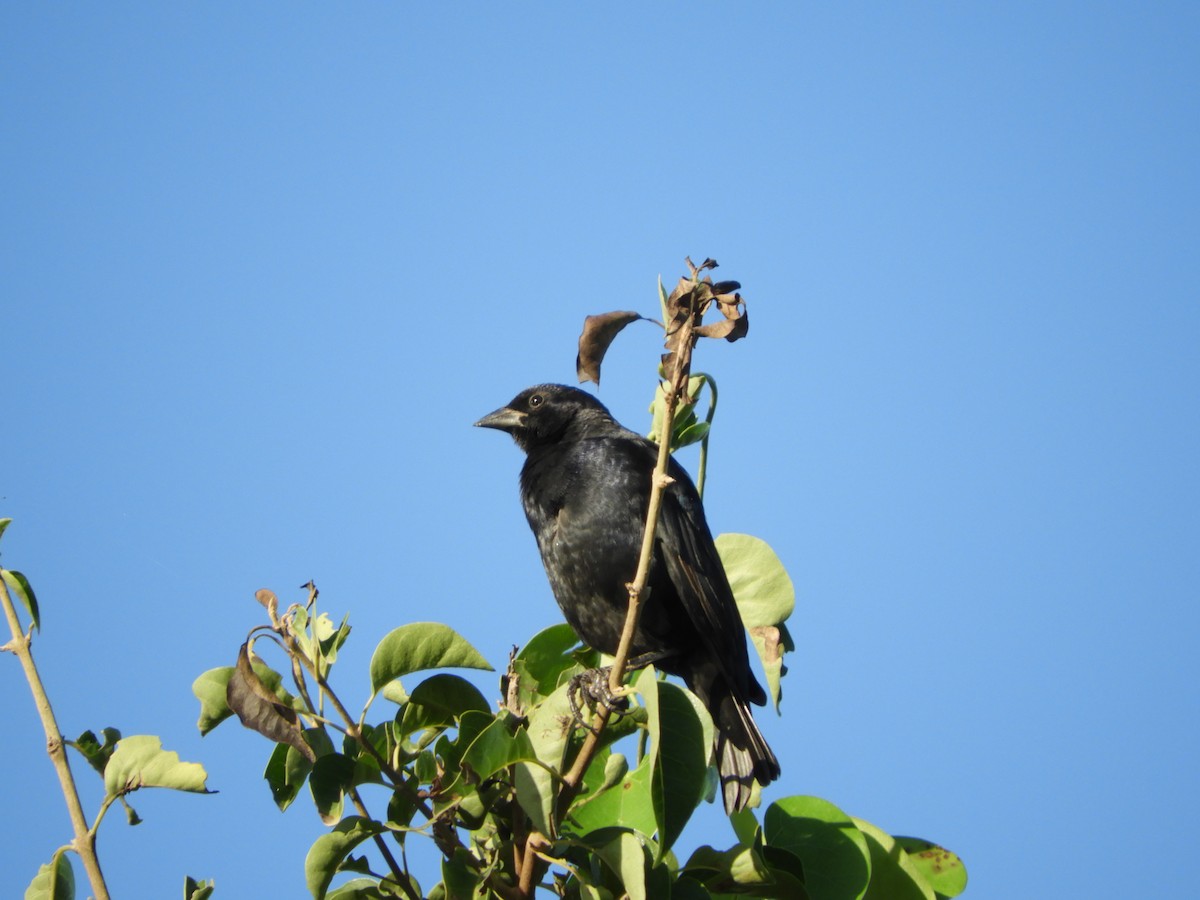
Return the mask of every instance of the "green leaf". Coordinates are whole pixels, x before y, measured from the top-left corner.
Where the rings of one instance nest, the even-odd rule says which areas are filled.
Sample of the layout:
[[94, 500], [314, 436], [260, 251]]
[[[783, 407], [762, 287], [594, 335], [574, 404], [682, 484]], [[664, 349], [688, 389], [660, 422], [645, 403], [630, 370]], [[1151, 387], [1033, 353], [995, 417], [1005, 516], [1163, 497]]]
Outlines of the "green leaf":
[[[687, 390], [688, 402], [678, 401], [674, 414], [671, 433], [672, 451], [702, 440], [708, 431], [708, 424], [697, 422], [695, 402], [709, 378], [706, 374], [690, 375]], [[647, 437], [657, 443], [663, 430], [663, 421], [666, 409], [666, 400], [664, 384], [660, 381], [657, 387], [650, 409], [652, 416], [651, 430]]]
[[682, 869], [692, 879], [702, 882], [708, 890], [723, 898], [727, 895], [748, 895], [758, 898], [780, 898], [784, 900], [808, 900], [801, 884], [785, 872], [777, 872], [768, 867], [759, 853], [752, 847], [737, 845], [727, 850], [719, 852], [709, 846], [702, 846], [695, 851]]
[[265, 767], [263, 777], [267, 781], [273, 800], [282, 813], [295, 801], [312, 767], [313, 763], [287, 744], [277, 743]]
[[748, 807], [729, 815], [730, 822], [741, 845], [746, 846], [756, 846], [761, 844], [761, 830], [754, 811]]
[[208, 881], [198, 881], [190, 877], [185, 877], [184, 894], [184, 900], [208, 900], [213, 895], [215, 888], [214, 882]]
[[783, 654], [794, 646], [784, 624], [795, 608], [795, 590], [788, 573], [770, 546], [759, 538], [743, 534], [723, 534], [714, 539], [736, 600], [742, 620], [763, 663], [769, 693], [778, 712], [781, 699], [781, 680], [786, 671]]
[[318, 814], [325, 825], [333, 825], [341, 819], [345, 792], [354, 785], [355, 764], [353, 760], [341, 754], [331, 753], [316, 759], [309, 777], [309, 785]]
[[695, 422], [687, 425], [678, 432], [673, 439], [673, 448], [678, 449], [700, 442], [708, 435], [711, 425], [706, 422]]
[[325, 895], [328, 900], [392, 900], [393, 894], [385, 894], [381, 888], [378, 880], [373, 878], [356, 878], [339, 886]]
[[468, 711], [460, 718], [457, 737], [453, 740], [444, 735], [438, 741], [437, 750], [445, 770], [443, 783], [451, 786], [457, 783], [460, 765], [464, 754], [474, 741], [494, 720], [492, 714], [475, 711]]
[[105, 769], [105, 786], [108, 796], [120, 796], [142, 788], [157, 787], [197, 793], [214, 793], [206, 788], [206, 772], [201, 764], [181, 762], [175, 752], [163, 750], [160, 738], [152, 735], [134, 735], [120, 740]]
[[73, 742], [69, 742], [86, 760], [93, 769], [103, 776], [105, 768], [115, 749], [117, 742], [122, 738], [119, 730], [112, 728], [104, 728], [102, 732], [104, 739], [103, 745], [92, 731], [86, 731]]
[[[197, 726], [203, 737], [226, 719], [234, 715], [234, 711], [229, 707], [227, 697], [228, 685], [235, 667], [225, 666], [208, 670], [196, 678], [192, 686], [192, 692], [202, 704]], [[295, 706], [295, 699], [282, 687], [282, 676], [257, 658], [252, 661], [252, 669], [259, 679], [280, 703], [290, 706]]]
[[2, 537], [4, 532], [11, 523], [13, 519], [9, 518], [0, 518], [0, 537]]
[[795, 607], [795, 593], [793, 584], [784, 566], [770, 546], [764, 540], [745, 534], [727, 533], [716, 536], [715, 542], [735, 596], [743, 622], [747, 628], [778, 625], [790, 616]]
[[734, 882], [740, 885], [757, 885], [772, 882], [772, 876], [760, 857], [753, 849], [748, 847], [744, 848], [735, 848], [730, 863], [729, 872]]
[[64, 847], [56, 852], [49, 863], [41, 865], [37, 874], [27, 888], [24, 895], [24, 900], [75, 900], [75, 883], [73, 869]]
[[472, 742], [462, 757], [462, 766], [469, 766], [479, 779], [484, 780], [518, 761], [536, 761], [538, 758], [526, 730], [511, 731], [509, 723], [504, 716], [497, 716]]
[[441, 668], [471, 668], [491, 671], [492, 667], [472, 645], [448, 626], [437, 623], [414, 623], [394, 629], [377, 646], [370, 663], [370, 674], [373, 693], [377, 693], [388, 682], [416, 671]]
[[690, 693], [669, 682], [658, 682], [655, 667], [649, 666], [637, 675], [635, 685], [647, 710], [651, 749], [650, 759], [654, 769], [654, 806], [661, 853], [671, 848], [704, 796], [707, 782], [708, 761], [713, 743], [713, 727], [708, 713]]
[[30, 617], [33, 629], [40, 631], [40, 615], [37, 600], [32, 588], [25, 576], [19, 572], [0, 568], [0, 575], [9, 592], [17, 596], [21, 601]]
[[320, 638], [320, 651], [327, 664], [331, 665], [336, 662], [339, 650], [344, 644], [352, 630], [348, 623], [348, 613], [343, 619], [337, 630], [326, 636]]
[[647, 836], [654, 834], [658, 827], [658, 820], [655, 812], [652, 786], [654, 769], [651, 757], [645, 757], [634, 771], [629, 773], [617, 784], [595, 797], [574, 805], [568, 815], [568, 821], [577, 833], [585, 835], [590, 832], [609, 826], [616, 826], [631, 829]]
[[795, 796], [781, 799], [770, 805], [766, 811], [763, 824], [765, 844], [790, 852], [802, 862], [807, 892], [812, 900], [857, 900], [865, 896], [871, 877], [871, 854], [865, 837], [850, 818], [833, 804], [815, 797]]
[[588, 768], [583, 779], [583, 783], [588, 794], [595, 796], [622, 781], [629, 772], [628, 761], [623, 753], [613, 753], [609, 747], [603, 747], [598, 750], [592, 763]]
[[649, 862], [646, 849], [639, 838], [629, 831], [617, 829], [604, 829], [591, 835], [587, 842], [592, 848], [595, 855], [601, 859], [619, 879], [620, 883], [630, 900], [647, 900], [646, 878]]
[[330, 885], [342, 862], [358, 845], [383, 831], [383, 826], [369, 819], [355, 816], [342, 820], [328, 833], [318, 837], [311, 847], [305, 861], [306, 884], [313, 898], [320, 900], [325, 897]]
[[897, 845], [906, 852], [909, 858], [928, 884], [937, 894], [949, 898], [956, 897], [965, 890], [968, 878], [964, 863], [956, 854], [936, 844], [919, 838], [896, 836], [894, 839]]
[[192, 692], [200, 702], [201, 708], [197, 726], [202, 736], [207, 734], [223, 721], [233, 715], [233, 711], [229, 708], [226, 697], [229, 679], [234, 670], [230, 665], [207, 670], [196, 678], [192, 685]]
[[864, 900], [936, 900], [935, 894], [917, 868], [890, 835], [868, 822], [853, 818], [854, 823], [865, 837], [871, 856], [871, 869], [870, 884]]
[[534, 636], [521, 650], [514, 659], [513, 668], [521, 678], [519, 687], [522, 700], [528, 706], [553, 693], [564, 681], [568, 673], [572, 674], [580, 668], [572, 653], [581, 643], [569, 625], [561, 623], [545, 629]]
[[409, 697], [400, 680], [394, 680], [387, 683], [378, 694], [383, 698], [401, 707], [408, 702]]
[[568, 697], [568, 685], [564, 684], [530, 711], [526, 728], [532, 750], [543, 765], [519, 763], [514, 768], [514, 780], [519, 804], [531, 819], [536, 829], [544, 834], [554, 834], [552, 815], [558, 792], [558, 782], [548, 769], [561, 773], [565, 754], [572, 728], [572, 714]]
[[441, 721], [451, 721], [459, 719], [467, 710], [475, 710], [487, 713], [491, 711], [491, 707], [478, 688], [460, 676], [448, 673], [440, 673], [427, 678], [415, 688], [409, 698], [409, 703], [425, 707], [428, 710], [437, 710], [444, 717]]
[[450, 859], [443, 859], [441, 866], [442, 877], [448, 897], [457, 900], [467, 900], [476, 896], [488, 896], [488, 894], [476, 894], [482, 883], [482, 879], [477, 869], [472, 864], [474, 860], [465, 848], [457, 847]]

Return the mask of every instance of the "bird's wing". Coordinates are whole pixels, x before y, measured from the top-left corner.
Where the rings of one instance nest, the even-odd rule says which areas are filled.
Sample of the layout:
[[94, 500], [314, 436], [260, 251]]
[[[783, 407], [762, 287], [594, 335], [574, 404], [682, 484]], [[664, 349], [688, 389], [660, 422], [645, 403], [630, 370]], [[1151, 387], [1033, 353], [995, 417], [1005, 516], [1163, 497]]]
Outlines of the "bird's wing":
[[663, 562], [682, 604], [695, 623], [697, 631], [708, 645], [731, 686], [736, 686], [750, 702], [765, 703], [765, 694], [751, 673], [745, 641], [745, 630], [725, 572], [705, 519], [700, 499], [686, 473], [674, 462], [670, 471], [675, 483], [664, 494], [657, 531], [657, 536]]

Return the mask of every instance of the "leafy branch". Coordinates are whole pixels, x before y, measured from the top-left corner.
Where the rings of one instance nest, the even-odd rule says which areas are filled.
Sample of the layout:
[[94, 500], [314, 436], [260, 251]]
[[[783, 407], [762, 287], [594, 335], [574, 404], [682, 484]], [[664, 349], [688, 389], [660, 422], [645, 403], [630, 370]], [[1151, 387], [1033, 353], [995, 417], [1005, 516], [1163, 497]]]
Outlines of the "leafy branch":
[[[43, 726], [47, 749], [59, 780], [73, 830], [73, 839], [53, 854], [50, 864], [43, 865], [26, 893], [27, 899], [74, 897], [74, 874], [65, 852], [72, 851], [79, 856], [95, 900], [106, 900], [110, 896], [96, 849], [97, 832], [109, 808], [118, 800], [126, 807], [130, 824], [138, 824], [141, 820], [128, 804], [126, 795], [144, 787], [164, 787], [195, 793], [207, 793], [205, 771], [197, 764], [180, 762], [177, 754], [163, 750], [160, 739], [146, 734], [122, 738], [117, 729], [104, 728], [105, 741], [102, 745], [91, 731], [85, 732], [75, 741], [64, 740], [31, 651], [33, 631], [40, 631], [40, 613], [36, 597], [26, 577], [19, 572], [0, 568], [0, 602], [12, 637], [0, 649], [12, 653], [19, 659]], [[92, 826], [88, 825], [66, 750], [68, 745], [78, 751], [104, 780], [106, 794]], [[195, 888], [187, 897], [198, 900], [212, 890], [208, 884], [187, 879]], [[28, 629], [23, 629], [12, 596], [19, 598], [30, 621]], [[0, 519], [0, 536], [12, 520]]]

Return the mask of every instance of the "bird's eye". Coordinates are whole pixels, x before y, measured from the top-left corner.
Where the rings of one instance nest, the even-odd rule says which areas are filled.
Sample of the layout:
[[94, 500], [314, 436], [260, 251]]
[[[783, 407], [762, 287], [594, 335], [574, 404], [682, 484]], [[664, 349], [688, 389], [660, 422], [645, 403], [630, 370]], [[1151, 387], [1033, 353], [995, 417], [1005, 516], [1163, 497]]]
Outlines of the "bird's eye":
[[544, 399], [542, 395], [536, 394], [529, 398], [528, 404], [530, 408], [537, 408], [542, 404]]

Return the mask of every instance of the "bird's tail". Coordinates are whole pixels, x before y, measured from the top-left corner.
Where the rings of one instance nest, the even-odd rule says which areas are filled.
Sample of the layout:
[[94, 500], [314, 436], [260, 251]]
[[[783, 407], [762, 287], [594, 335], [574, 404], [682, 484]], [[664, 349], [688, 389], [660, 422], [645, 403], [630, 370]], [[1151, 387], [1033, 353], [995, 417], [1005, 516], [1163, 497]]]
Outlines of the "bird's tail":
[[715, 723], [718, 731], [715, 756], [721, 783], [724, 804], [727, 814], [743, 809], [750, 799], [753, 780], [764, 786], [780, 777], [780, 764], [755, 723], [748, 704], [742, 699], [729, 693], [720, 699]]

